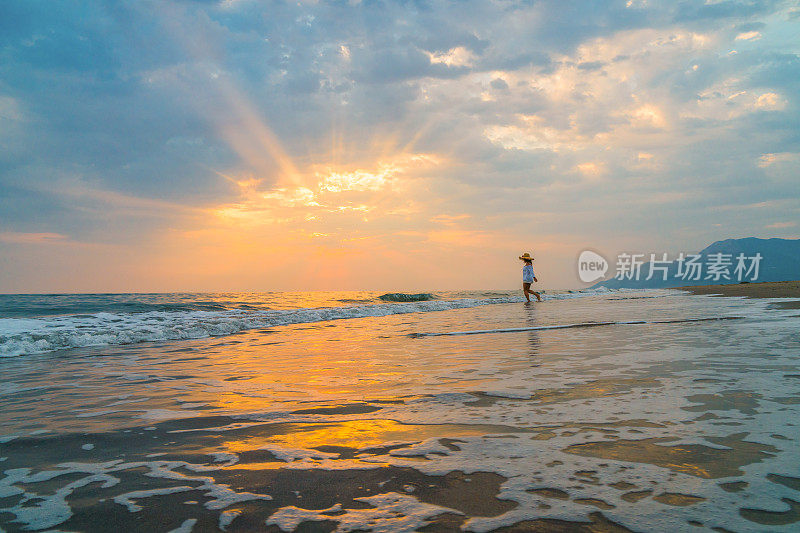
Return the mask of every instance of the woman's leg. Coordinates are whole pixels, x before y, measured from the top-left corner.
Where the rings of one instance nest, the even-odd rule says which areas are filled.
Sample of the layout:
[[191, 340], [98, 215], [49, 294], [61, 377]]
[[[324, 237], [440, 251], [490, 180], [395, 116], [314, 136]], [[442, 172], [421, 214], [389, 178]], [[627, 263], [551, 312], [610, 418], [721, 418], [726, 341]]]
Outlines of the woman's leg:
[[529, 291], [530, 293], [530, 288], [531, 284], [523, 282], [523, 292], [527, 301], [530, 302]]

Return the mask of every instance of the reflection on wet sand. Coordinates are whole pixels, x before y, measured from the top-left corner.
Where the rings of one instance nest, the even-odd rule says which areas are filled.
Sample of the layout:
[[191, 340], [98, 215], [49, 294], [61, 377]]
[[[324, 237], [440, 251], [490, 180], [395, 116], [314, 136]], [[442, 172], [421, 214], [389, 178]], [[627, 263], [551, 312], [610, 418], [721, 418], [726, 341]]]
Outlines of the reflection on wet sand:
[[522, 433], [526, 430], [507, 426], [487, 425], [444, 424], [432, 425], [408, 425], [389, 420], [356, 420], [325, 424], [293, 424], [287, 433], [273, 437], [270, 441], [283, 446], [302, 448], [318, 448], [322, 446], [344, 447], [358, 450], [378, 446], [388, 442], [413, 442], [422, 441], [432, 438], [454, 438], [492, 434]]
[[[33, 525], [53, 525], [59, 518], [47, 514], [59, 501], [49, 494], [62, 492], [62, 511], [73, 514], [61, 527], [92, 530], [92, 521], [105, 512], [124, 528], [162, 527], [181, 523], [189, 514], [165, 512], [164, 501], [171, 509], [196, 511], [205, 507], [209, 512], [191, 515], [209, 528], [223, 518], [213, 511], [221, 508], [234, 513], [238, 529], [265, 522], [277, 509], [295, 504], [312, 509], [340, 508], [363, 509], [358, 499], [385, 493], [413, 494], [413, 499], [430, 505], [435, 512], [430, 521], [436, 524], [438, 515], [447, 514], [443, 519], [448, 524], [461, 523], [469, 516], [497, 516], [517, 506], [516, 502], [496, 498], [505, 477], [493, 473], [452, 471], [442, 475], [427, 475], [411, 467], [398, 467], [376, 462], [353, 466], [356, 460], [412, 447], [417, 441], [391, 445], [385, 443], [397, 438], [415, 439], [445, 435], [482, 435], [515, 429], [489, 426], [407, 426], [391, 421], [357, 421], [340, 424], [239, 424], [236, 419], [213, 417], [203, 420], [164, 422], [154, 426], [102, 434], [76, 435], [70, 438], [31, 438], [8, 443], [3, 451], [12, 454], [6, 466], [16, 473], [13, 494], [0, 493], [12, 516], [27, 519], [25, 508], [38, 514], [40, 520]], [[86, 441], [94, 444], [91, 463], [62, 462]], [[443, 438], [436, 442], [446, 451], [459, 450], [456, 439]], [[343, 468], [319, 468], [319, 460], [341, 459]], [[18, 466], [29, 463], [37, 457], [43, 470], [36, 474]], [[283, 446], [269, 447], [274, 442], [305, 447], [300, 449]], [[291, 469], [280, 467], [291, 461]]]
[[466, 402], [466, 405], [484, 407], [492, 405], [498, 402], [516, 402], [526, 400], [541, 405], [564, 402], [574, 400], [596, 398], [613, 395], [639, 388], [657, 387], [661, 385], [660, 380], [647, 378], [629, 379], [622, 378], [610, 380], [594, 380], [584, 383], [577, 383], [567, 388], [551, 389], [540, 389], [534, 392], [527, 398], [511, 398], [495, 395], [490, 395], [477, 391], [469, 392], [479, 400]]
[[601, 512], [593, 512], [588, 514], [588, 522], [584, 523], [553, 519], [544, 519], [526, 520], [510, 526], [499, 528], [495, 531], [498, 533], [557, 533], [630, 533], [631, 530], [619, 524], [609, 520]]
[[743, 508], [740, 511], [741, 516], [752, 522], [765, 525], [785, 525], [794, 524], [800, 521], [800, 502], [787, 498], [782, 498], [782, 502], [788, 506], [787, 511], [772, 511], [760, 509]]
[[564, 451], [570, 453], [608, 459], [619, 459], [627, 461], [651, 464], [667, 468], [674, 471], [704, 478], [716, 478], [737, 476], [743, 474], [741, 467], [760, 461], [778, 451], [776, 447], [745, 441], [746, 433], [741, 433], [722, 438], [706, 437], [709, 442], [726, 447], [722, 449], [698, 444], [684, 444], [671, 446], [665, 443], [676, 440], [671, 438], [631, 440], [616, 440], [609, 442], [594, 442], [569, 446]]
[[121, 530], [166, 531], [180, 527], [197, 531], [352, 531], [379, 525], [384, 531], [579, 531], [684, 530], [690, 526], [745, 531], [790, 531], [800, 520], [796, 414], [800, 390], [795, 319], [653, 324], [634, 329], [547, 330], [467, 337], [408, 338], [409, 333], [579, 322], [607, 313], [617, 320], [731, 313], [744, 316], [755, 303], [696, 300], [677, 295], [674, 300], [588, 300], [580, 305], [545, 304], [456, 310], [417, 319], [390, 317], [250, 332], [228, 337], [173, 344], [121, 347], [5, 364], [8, 380], [0, 389], [4, 434], [0, 447], [0, 527], [6, 531], [34, 530], [101, 531], [108, 523]]

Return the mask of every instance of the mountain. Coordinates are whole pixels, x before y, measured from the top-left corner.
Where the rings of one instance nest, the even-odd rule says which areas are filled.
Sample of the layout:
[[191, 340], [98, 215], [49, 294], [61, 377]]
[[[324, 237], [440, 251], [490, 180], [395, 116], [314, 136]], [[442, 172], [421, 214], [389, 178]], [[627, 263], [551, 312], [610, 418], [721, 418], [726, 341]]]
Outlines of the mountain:
[[[752, 266], [753, 258], [759, 253], [761, 257], [758, 266], [758, 277], [753, 280], [753, 271], [748, 275], [742, 275], [741, 280], [756, 282], [800, 280], [800, 239], [763, 239], [751, 237], [738, 239], [729, 239], [715, 242], [698, 253], [700, 257], [695, 261], [702, 264], [702, 272], [699, 280], [691, 276], [685, 278], [678, 275], [679, 269], [686, 271], [686, 265], [679, 265], [675, 257], [667, 257], [672, 260], [669, 264], [652, 265], [666, 267], [667, 279], [663, 280], [663, 274], [658, 269], [650, 281], [646, 279], [651, 267], [649, 261], [641, 265], [639, 279], [617, 279], [613, 277], [597, 283], [590, 288], [606, 287], [611, 289], [624, 288], [661, 288], [698, 285], [739, 283], [736, 271], [737, 257], [744, 253], [745, 269]], [[715, 279], [715, 274], [708, 280], [708, 266], [719, 258], [731, 264], [721, 265], [721, 270], [727, 269], [730, 279]], [[609, 264], [610, 274], [616, 274], [618, 258], [614, 258]], [[730, 257], [719, 257], [714, 254], [730, 254]], [[645, 256], [649, 259], [650, 253]]]

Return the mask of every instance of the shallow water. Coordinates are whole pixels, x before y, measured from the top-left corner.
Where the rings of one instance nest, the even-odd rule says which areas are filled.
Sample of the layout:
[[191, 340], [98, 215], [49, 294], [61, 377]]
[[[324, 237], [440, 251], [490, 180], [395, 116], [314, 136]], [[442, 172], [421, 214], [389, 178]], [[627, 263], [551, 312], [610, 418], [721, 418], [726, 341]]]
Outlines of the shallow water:
[[[455, 291], [417, 294], [349, 291], [341, 292], [197, 293], [141, 294], [44, 294], [0, 295], [0, 357], [12, 357], [75, 348], [203, 338], [228, 335], [247, 330], [285, 325], [398, 314], [419, 313], [523, 301], [517, 291]], [[561, 290], [546, 296], [552, 300], [579, 297], [599, 290], [576, 293]]]
[[[734, 531], [795, 531], [800, 523], [800, 417], [800, 320], [797, 311], [770, 309], [768, 301], [692, 296], [672, 291], [630, 291], [525, 305], [519, 302], [257, 328], [219, 337], [112, 346], [85, 347], [2, 359], [0, 470], [0, 527], [9, 532], [24, 529], [169, 531], [174, 528], [239, 531], [296, 528], [393, 531], [420, 529], [488, 531], [515, 524], [523, 528], [562, 526], [569, 529], [658, 531], [723, 528]], [[685, 321], [726, 317], [730, 320]]]

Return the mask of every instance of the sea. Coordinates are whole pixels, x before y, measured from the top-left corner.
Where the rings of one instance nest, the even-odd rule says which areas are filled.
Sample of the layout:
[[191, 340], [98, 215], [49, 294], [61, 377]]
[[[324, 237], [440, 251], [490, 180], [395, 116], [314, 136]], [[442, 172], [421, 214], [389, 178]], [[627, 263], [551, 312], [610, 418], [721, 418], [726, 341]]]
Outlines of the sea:
[[0, 531], [377, 531], [691, 531], [800, 531], [800, 312], [775, 300], [692, 295], [678, 290], [545, 291], [542, 302], [525, 303], [519, 291], [395, 293], [374, 292], [0, 295]]

